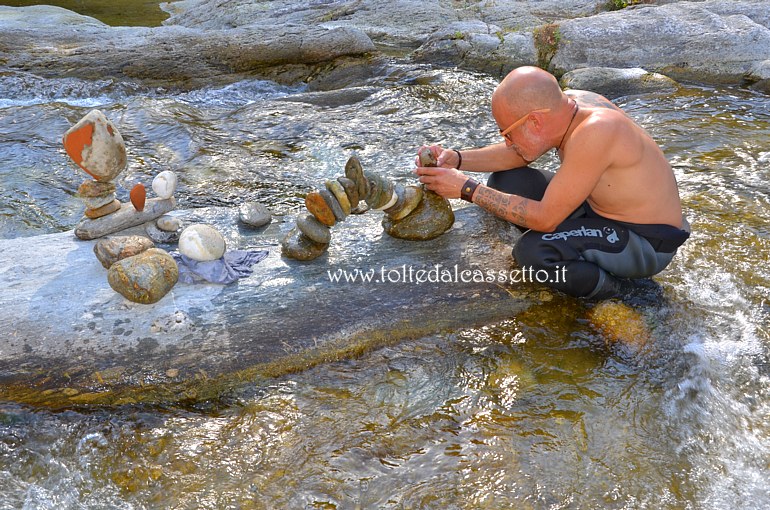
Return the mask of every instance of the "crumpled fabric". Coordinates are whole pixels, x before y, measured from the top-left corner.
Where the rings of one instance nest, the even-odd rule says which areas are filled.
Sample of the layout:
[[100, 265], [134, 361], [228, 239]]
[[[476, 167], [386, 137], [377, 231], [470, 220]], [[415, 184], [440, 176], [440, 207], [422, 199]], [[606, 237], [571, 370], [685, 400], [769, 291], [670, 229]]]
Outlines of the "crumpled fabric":
[[252, 274], [252, 266], [266, 258], [269, 252], [265, 250], [256, 251], [246, 250], [229, 250], [219, 259], [211, 261], [197, 261], [175, 251], [170, 253], [177, 263], [179, 271], [178, 280], [184, 283], [196, 283], [205, 282], [221, 284], [229, 284]]

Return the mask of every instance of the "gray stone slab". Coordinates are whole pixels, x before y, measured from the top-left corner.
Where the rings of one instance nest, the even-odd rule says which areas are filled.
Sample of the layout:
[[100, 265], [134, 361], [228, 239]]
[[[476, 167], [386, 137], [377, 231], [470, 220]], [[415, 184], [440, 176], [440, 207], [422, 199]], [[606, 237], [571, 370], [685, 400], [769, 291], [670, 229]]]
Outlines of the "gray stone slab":
[[[247, 380], [298, 369], [402, 340], [506, 319], [533, 303], [525, 291], [492, 283], [416, 282], [415, 271], [464, 270], [512, 270], [509, 245], [515, 235], [509, 225], [474, 207], [458, 210], [455, 226], [440, 238], [422, 243], [391, 238], [380, 228], [381, 212], [350, 217], [344, 226], [335, 227], [329, 251], [312, 262], [298, 262], [280, 257], [280, 240], [294, 225], [294, 217], [279, 218], [260, 232], [239, 226], [237, 208], [216, 208], [172, 212], [187, 224], [202, 222], [214, 225], [225, 235], [229, 249], [268, 249], [270, 256], [255, 266], [253, 275], [228, 286], [178, 283], [162, 300], [149, 306], [130, 302], [109, 288], [107, 273], [93, 254], [94, 241], [77, 240], [72, 231], [27, 238], [1, 240], [0, 284], [6, 289], [0, 296], [0, 327], [5, 333], [0, 348], [0, 398], [56, 407], [84, 403], [116, 404], [135, 401], [213, 398]], [[333, 282], [329, 277], [342, 271], [372, 273], [373, 282]], [[122, 233], [141, 232], [141, 226]]]

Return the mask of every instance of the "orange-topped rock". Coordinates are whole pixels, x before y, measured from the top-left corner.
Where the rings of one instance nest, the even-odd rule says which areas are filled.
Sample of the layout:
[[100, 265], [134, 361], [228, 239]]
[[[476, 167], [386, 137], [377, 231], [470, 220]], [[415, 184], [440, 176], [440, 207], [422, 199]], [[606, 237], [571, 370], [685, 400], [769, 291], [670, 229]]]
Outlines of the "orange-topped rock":
[[130, 200], [136, 211], [141, 211], [144, 209], [146, 198], [146, 191], [145, 187], [142, 183], [138, 183], [131, 189], [130, 194]]
[[106, 182], [113, 180], [126, 168], [127, 160], [125, 145], [121, 135], [112, 123], [98, 110], [92, 110], [64, 134], [63, 142], [67, 155], [87, 173], [99, 181]]
[[305, 203], [307, 210], [323, 224], [331, 227], [335, 225], [336, 219], [334, 214], [331, 208], [320, 192], [314, 191], [307, 194], [305, 198]]

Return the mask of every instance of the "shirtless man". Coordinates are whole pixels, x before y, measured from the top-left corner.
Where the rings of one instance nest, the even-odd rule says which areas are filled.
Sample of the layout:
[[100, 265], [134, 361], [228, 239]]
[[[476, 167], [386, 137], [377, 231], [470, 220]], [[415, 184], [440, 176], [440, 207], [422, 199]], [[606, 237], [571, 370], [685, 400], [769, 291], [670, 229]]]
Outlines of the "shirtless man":
[[[683, 216], [675, 177], [662, 151], [647, 133], [607, 99], [592, 92], [571, 90], [563, 93], [553, 75], [535, 67], [521, 67], [508, 74], [492, 94], [492, 113], [505, 141], [482, 148], [461, 151], [431, 147], [438, 160], [438, 168], [418, 167], [415, 171], [427, 188], [447, 198], [463, 198], [526, 230], [513, 248], [513, 256], [520, 266], [556, 271], [566, 267], [565, 278], [546, 284], [571, 295], [597, 299], [615, 296], [620, 290], [619, 278], [644, 278], [660, 272], [670, 263], [677, 249], [689, 236], [689, 226]], [[527, 166], [552, 148], [556, 149], [562, 164], [556, 173], [534, 169]], [[459, 171], [492, 172], [485, 186]]]

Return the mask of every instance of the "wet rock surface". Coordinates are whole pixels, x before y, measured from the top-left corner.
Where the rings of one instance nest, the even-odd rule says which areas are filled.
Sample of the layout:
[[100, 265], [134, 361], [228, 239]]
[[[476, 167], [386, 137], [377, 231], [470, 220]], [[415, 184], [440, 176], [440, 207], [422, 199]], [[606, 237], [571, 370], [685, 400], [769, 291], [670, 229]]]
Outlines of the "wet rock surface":
[[[0, 357], [0, 398], [44, 402], [55, 407], [76, 402], [61, 393], [41, 395], [47, 388], [70, 387], [79, 391], [80, 403], [116, 403], [156, 398], [173, 400], [212, 397], [264, 369], [274, 374], [379, 345], [447, 329], [468, 326], [468, 316], [480, 324], [509, 317], [527, 301], [515, 298], [499, 285], [480, 283], [463, 284], [397, 281], [396, 272], [407, 268], [431, 270], [460, 268], [510, 269], [510, 226], [471, 206], [456, 212], [457, 228], [430, 242], [414, 243], [383, 235], [378, 214], [350, 215], [324, 257], [308, 263], [284, 259], [280, 253], [280, 242], [294, 225], [294, 221], [273, 222], [261, 231], [239, 228], [237, 207], [174, 211], [185, 224], [210, 223], [221, 231], [231, 249], [268, 249], [270, 256], [253, 267], [254, 273], [234, 285], [176, 284], [163, 299], [152, 305], [134, 304], [112, 290], [105, 279], [105, 270], [93, 254], [94, 241], [80, 241], [70, 232], [0, 241], [3, 255], [19, 262], [0, 275], [0, 281], [9, 290], [0, 296], [0, 325], [8, 335]], [[392, 277], [389, 281], [367, 284], [330, 281], [329, 272], [356, 268]], [[125, 373], [111, 381], [97, 382], [92, 374], [116, 366], [125, 367]], [[168, 366], [179, 370], [179, 387], [157, 385]], [[206, 382], [195, 378], [202, 369], [208, 374]], [[340, 296], [357, 306], [340, 306]], [[141, 397], [131, 390], [144, 384]]]

